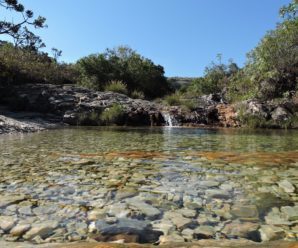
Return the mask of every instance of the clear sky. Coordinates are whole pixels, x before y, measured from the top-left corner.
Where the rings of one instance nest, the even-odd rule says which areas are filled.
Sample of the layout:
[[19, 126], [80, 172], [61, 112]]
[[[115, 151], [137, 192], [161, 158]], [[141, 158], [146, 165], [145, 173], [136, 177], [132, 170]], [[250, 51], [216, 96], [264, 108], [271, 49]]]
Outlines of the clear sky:
[[41, 0], [21, 0], [25, 7], [33, 10], [36, 15], [41, 15], [47, 18], [48, 28], [37, 32], [47, 44], [46, 52], [53, 47], [60, 48], [63, 52], [61, 61], [74, 62], [81, 57], [93, 53], [102, 52], [106, 49], [121, 45], [128, 45], [144, 56], [163, 66], [167, 76], [199, 76], [203, 74], [205, 66], [215, 59], [218, 53], [223, 54], [223, 61], [233, 58], [235, 62], [242, 66], [245, 60], [246, 53], [255, 47], [267, 30], [272, 29], [279, 20], [278, 11], [281, 6], [290, 2], [290, 0]]

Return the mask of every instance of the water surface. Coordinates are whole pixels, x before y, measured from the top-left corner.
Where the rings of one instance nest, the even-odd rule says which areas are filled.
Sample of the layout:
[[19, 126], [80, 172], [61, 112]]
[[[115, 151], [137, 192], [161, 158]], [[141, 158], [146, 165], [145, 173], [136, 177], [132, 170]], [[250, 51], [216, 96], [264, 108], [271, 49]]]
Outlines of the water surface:
[[[20, 222], [34, 224], [43, 221], [58, 221], [53, 233], [47, 237], [50, 241], [71, 241], [77, 239], [86, 239], [90, 234], [90, 223], [107, 218], [126, 219], [147, 222], [155, 230], [161, 231], [165, 235], [177, 234], [187, 240], [184, 229], [196, 230], [199, 226], [212, 225], [211, 238], [231, 238], [240, 236], [230, 234], [224, 229], [228, 222], [265, 224], [265, 218], [274, 207], [291, 206], [297, 204], [297, 191], [286, 190], [282, 183], [285, 179], [295, 188], [298, 181], [298, 132], [294, 130], [283, 131], [279, 130], [245, 130], [223, 129], [171, 128], [90, 128], [86, 127], [55, 130], [32, 134], [5, 136], [0, 136], [0, 198], [6, 199], [10, 195], [24, 195], [25, 199], [7, 204], [0, 204], [0, 216], [12, 216]], [[174, 226], [166, 234], [159, 224], [169, 222]], [[103, 214], [93, 217], [94, 210], [102, 210]], [[193, 235], [192, 238], [199, 239], [203, 235]], [[30, 239], [25, 235], [18, 240]], [[190, 220], [182, 220], [179, 216]], [[81, 228], [78, 232], [78, 222]]]

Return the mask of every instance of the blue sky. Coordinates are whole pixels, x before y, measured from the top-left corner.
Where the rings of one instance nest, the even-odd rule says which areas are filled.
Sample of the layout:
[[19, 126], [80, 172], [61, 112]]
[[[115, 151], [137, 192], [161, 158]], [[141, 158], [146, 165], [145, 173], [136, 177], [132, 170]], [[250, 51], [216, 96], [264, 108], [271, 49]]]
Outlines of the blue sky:
[[46, 43], [48, 52], [53, 46], [63, 50], [62, 60], [68, 62], [74, 62], [81, 57], [93, 53], [102, 52], [107, 48], [111, 48], [121, 45], [128, 45], [144, 56], [163, 66], [167, 76], [199, 76], [203, 74], [205, 66], [215, 59], [218, 53], [223, 54], [223, 62], [232, 57], [237, 64], [244, 65], [246, 53], [256, 46], [267, 30], [272, 29], [279, 20], [278, 11], [281, 6], [290, 2], [290, 0], [163, 0], [45, 0], [41, 1], [35, 0], [21, 0], [25, 7], [33, 10], [36, 15], [41, 15], [47, 18], [48, 29], [37, 31]]

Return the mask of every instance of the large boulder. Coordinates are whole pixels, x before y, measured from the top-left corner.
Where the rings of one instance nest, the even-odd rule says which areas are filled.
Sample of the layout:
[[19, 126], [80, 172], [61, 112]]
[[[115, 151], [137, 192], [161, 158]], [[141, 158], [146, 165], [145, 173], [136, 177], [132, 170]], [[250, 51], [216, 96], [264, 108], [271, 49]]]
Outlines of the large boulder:
[[133, 235], [139, 242], [144, 243], [152, 243], [157, 241], [162, 232], [153, 230], [149, 222], [126, 218], [119, 218], [113, 223], [109, 223], [105, 220], [99, 220], [90, 224], [89, 229], [93, 234], [92, 237], [96, 240], [100, 241], [104, 238], [108, 240], [117, 235]]
[[279, 122], [283, 121], [287, 121], [290, 117], [291, 115], [284, 107], [278, 106], [278, 107], [274, 109], [271, 113], [271, 116], [272, 120]]
[[237, 103], [237, 114], [241, 122], [240, 124], [244, 125], [251, 121], [260, 127], [281, 128], [288, 127], [293, 128], [297, 128], [297, 120], [295, 123], [295, 119], [298, 115], [298, 103], [293, 99], [286, 99], [286, 98], [278, 101], [274, 100], [268, 101], [252, 100], [248, 100]]
[[244, 114], [254, 116], [260, 117], [266, 119], [267, 119], [269, 115], [269, 111], [266, 105], [261, 102], [254, 100], [247, 100], [249, 101], [244, 101], [242, 106], [244, 106], [245, 110]]

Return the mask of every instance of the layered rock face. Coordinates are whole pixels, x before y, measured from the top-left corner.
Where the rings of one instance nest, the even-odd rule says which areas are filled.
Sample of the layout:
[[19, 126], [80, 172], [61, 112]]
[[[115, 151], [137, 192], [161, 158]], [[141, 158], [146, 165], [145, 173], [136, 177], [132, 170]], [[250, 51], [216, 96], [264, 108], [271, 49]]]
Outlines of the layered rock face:
[[236, 112], [233, 107], [222, 103], [221, 98], [217, 95], [213, 95], [203, 96], [196, 99], [196, 105], [199, 107], [192, 111], [187, 111], [180, 107], [168, 107], [149, 101], [138, 99], [132, 99], [125, 95], [112, 92], [103, 92], [93, 91], [75, 86], [49, 85], [28, 85], [15, 87], [3, 97], [5, 104], [9, 106], [13, 111], [32, 111], [44, 114], [50, 114], [54, 115], [62, 122], [71, 125], [105, 125], [106, 123], [100, 119], [100, 115], [115, 104], [122, 106], [124, 112], [113, 121], [118, 125], [136, 125], [155, 126], [168, 125], [165, 114], [163, 113], [168, 113], [173, 120], [173, 125], [179, 126], [184, 125], [210, 125], [230, 127], [240, 126], [236, 119]]
[[[155, 102], [138, 99], [132, 99], [125, 95], [112, 92], [102, 92], [90, 90], [71, 85], [47, 85], [39, 84], [31, 85], [27, 85], [12, 87], [8, 91], [1, 89], [1, 95], [0, 104], [4, 104], [8, 106], [12, 112], [8, 115], [4, 113], [0, 121], [0, 133], [15, 132], [26, 132], [42, 130], [62, 123], [72, 125], [88, 125], [93, 126], [114, 124], [118, 125], [141, 126], [158, 126], [167, 125], [180, 126], [184, 125], [189, 126], [198, 126], [205, 125], [210, 126], [233, 127], [245, 126], [247, 121], [252, 119], [266, 122], [267, 127], [281, 128], [286, 123], [297, 116], [298, 105], [298, 101], [292, 100], [284, 101], [280, 103], [266, 102], [262, 102], [255, 100], [244, 101], [236, 104], [229, 104], [225, 103], [220, 95], [216, 94], [206, 95], [189, 100], [195, 103], [196, 108], [187, 111], [184, 107], [174, 106], [164, 106]], [[109, 122], [102, 119], [101, 117], [104, 112], [116, 105], [121, 107], [121, 113], [114, 113], [113, 120]], [[15, 112], [20, 113], [19, 111], [36, 112], [30, 116], [25, 114], [26, 118], [22, 118], [22, 114], [16, 116]], [[288, 124], [287, 127], [298, 128]], [[4, 117], [10, 117], [13, 119], [8, 119]]]
[[123, 108], [123, 113], [115, 122], [120, 125], [161, 125], [163, 121], [162, 117], [160, 113], [161, 106], [148, 101], [137, 99], [132, 99], [124, 95], [112, 92], [99, 92], [73, 86], [43, 85], [27, 85], [19, 87], [15, 87], [12, 94], [8, 99], [8, 105], [12, 106], [15, 110], [19, 110], [34, 111], [42, 113], [51, 113], [60, 117], [63, 122], [72, 125], [103, 125], [104, 123], [98, 117], [105, 109], [109, 108], [115, 104], [120, 104]]
[[[295, 118], [298, 119], [298, 101], [297, 97], [292, 99], [283, 99], [279, 101], [269, 101], [263, 102], [255, 100], [249, 100], [238, 103], [238, 115], [243, 115], [252, 118], [256, 118], [267, 121], [270, 125], [270, 127], [281, 128], [286, 123], [290, 121]], [[297, 121], [290, 128], [297, 128]], [[240, 117], [241, 120], [241, 116]]]
[[172, 107], [168, 108], [168, 112], [172, 115], [175, 120], [182, 125], [203, 125], [225, 127], [232, 127], [253, 126], [251, 122], [255, 121], [256, 127], [279, 128], [298, 128], [297, 124], [298, 114], [298, 99], [284, 99], [279, 102], [277, 101], [269, 101], [249, 100], [231, 104], [226, 103], [219, 95], [215, 94], [206, 95], [189, 100], [195, 103], [197, 107], [191, 111], [186, 111], [179, 107]]
[[229, 104], [225, 103], [222, 97], [218, 94], [210, 94], [201, 96], [194, 99], [188, 99], [197, 106], [197, 107], [189, 111], [179, 107], [170, 107], [168, 110], [175, 119], [182, 125], [194, 125], [192, 126], [201, 125], [215, 126], [226, 127], [241, 127], [240, 123], [238, 120], [238, 116], [237, 111], [234, 105]]

